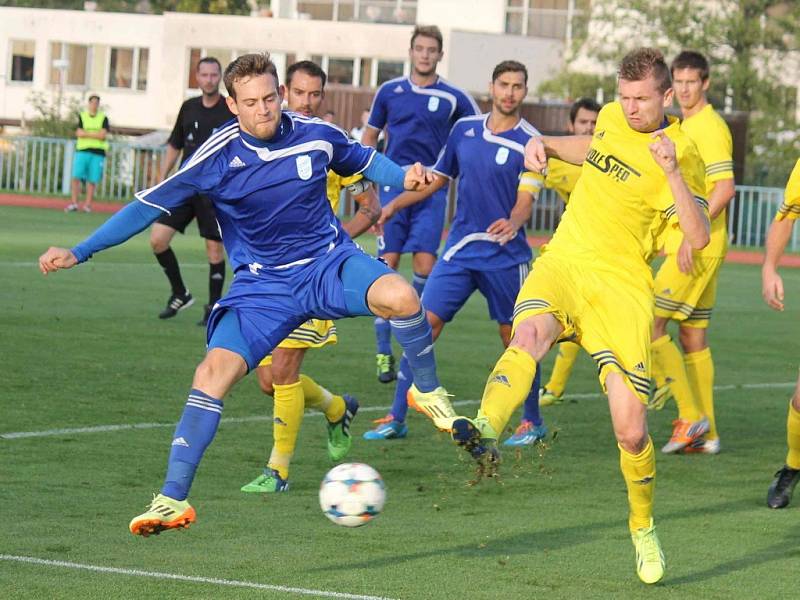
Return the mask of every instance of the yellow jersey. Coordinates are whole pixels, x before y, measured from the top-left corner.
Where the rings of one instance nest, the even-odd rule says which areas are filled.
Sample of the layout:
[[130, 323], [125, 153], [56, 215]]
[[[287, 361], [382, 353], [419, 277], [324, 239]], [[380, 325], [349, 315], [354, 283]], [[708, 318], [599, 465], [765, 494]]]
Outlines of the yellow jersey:
[[[678, 223], [674, 200], [665, 173], [652, 157], [648, 146], [654, 141], [650, 133], [638, 133], [627, 124], [620, 104], [612, 101], [600, 111], [595, 132], [579, 178], [570, 198], [570, 208], [565, 213], [551, 241], [543, 248], [542, 253], [552, 252], [569, 259], [590, 264], [595, 268], [612, 271], [637, 286], [652, 287], [652, 273], [647, 261], [652, 252], [651, 228], [657, 217], [677, 228]], [[674, 142], [680, 171], [691, 192], [706, 212], [703, 164], [693, 143], [681, 129], [677, 118], [669, 117], [664, 133]]]
[[581, 173], [581, 165], [576, 165], [554, 158], [549, 158], [547, 164], [547, 173], [544, 182], [546, 188], [555, 190], [565, 204], [568, 204], [570, 195], [574, 189], [579, 177]]
[[[705, 167], [705, 194], [707, 199], [717, 182], [726, 179], [733, 179], [732, 140], [730, 131], [726, 123], [709, 103], [704, 108], [681, 123], [681, 129], [695, 144]], [[727, 211], [723, 210], [711, 221], [710, 242], [706, 247], [694, 253], [695, 256], [710, 258], [721, 258], [725, 256], [728, 242], [727, 219]], [[683, 239], [682, 233], [678, 230], [670, 230], [666, 235], [665, 250], [668, 255], [676, 253]]]
[[343, 188], [364, 178], [359, 174], [347, 177], [343, 177], [329, 169], [327, 176], [327, 181], [326, 194], [334, 214], [338, 216], [338, 211], [340, 202], [341, 192]]
[[800, 219], [800, 160], [799, 158], [791, 173], [785, 189], [783, 202], [776, 213], [775, 220], [781, 220], [786, 219], [793, 220]]

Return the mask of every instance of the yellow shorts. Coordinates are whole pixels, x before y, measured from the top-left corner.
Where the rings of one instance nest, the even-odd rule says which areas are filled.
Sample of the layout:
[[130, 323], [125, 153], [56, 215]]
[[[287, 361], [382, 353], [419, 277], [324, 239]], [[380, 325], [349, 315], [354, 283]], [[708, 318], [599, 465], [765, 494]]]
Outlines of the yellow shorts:
[[682, 326], [707, 329], [716, 298], [718, 274], [724, 259], [716, 258], [694, 257], [693, 272], [689, 274], [682, 273], [678, 267], [676, 255], [667, 255], [655, 278], [655, 316], [679, 321]]
[[[278, 348], [319, 348], [331, 344], [336, 344], [338, 340], [336, 327], [334, 321], [326, 320], [310, 319], [287, 336], [283, 341], [278, 344]], [[267, 366], [272, 364], [272, 355], [270, 354], [263, 359], [258, 366]]]
[[581, 345], [597, 363], [601, 385], [606, 392], [605, 381], [610, 372], [620, 373], [628, 386], [643, 403], [647, 402], [650, 391], [650, 351], [652, 320], [652, 293], [647, 282], [637, 287], [623, 274], [617, 274], [612, 270], [605, 271], [551, 254], [544, 254], [536, 260], [517, 298], [514, 314], [514, 328], [524, 319], [539, 314], [552, 313], [564, 329], [558, 341], [573, 341]]

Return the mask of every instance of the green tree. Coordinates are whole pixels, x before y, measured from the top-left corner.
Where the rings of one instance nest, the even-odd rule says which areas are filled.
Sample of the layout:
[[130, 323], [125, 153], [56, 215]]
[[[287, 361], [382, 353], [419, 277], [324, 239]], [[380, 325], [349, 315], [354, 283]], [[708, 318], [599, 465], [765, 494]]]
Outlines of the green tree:
[[[693, 49], [704, 53], [712, 64], [712, 86], [709, 95], [714, 105], [749, 112], [750, 120], [745, 182], [782, 186], [800, 152], [800, 133], [797, 120], [797, 89], [786, 84], [798, 85], [797, 75], [787, 79], [786, 74], [795, 72], [800, 38], [800, 2], [783, 0], [718, 0], [714, 2], [698, 2], [694, 0], [593, 0], [591, 11], [591, 22], [572, 50], [574, 64], [600, 65], [602, 73], [613, 73], [620, 58], [634, 47], [646, 45], [658, 47], [669, 57], [684, 49]], [[580, 68], [569, 68], [555, 79], [571, 82], [579, 81]], [[543, 89], [552, 93], [552, 80], [543, 84]]]
[[33, 106], [36, 112], [36, 116], [28, 122], [28, 127], [32, 135], [46, 137], [74, 138], [78, 116], [83, 103], [75, 97], [62, 98], [57, 95], [40, 92], [32, 92], [29, 96], [29, 101]]

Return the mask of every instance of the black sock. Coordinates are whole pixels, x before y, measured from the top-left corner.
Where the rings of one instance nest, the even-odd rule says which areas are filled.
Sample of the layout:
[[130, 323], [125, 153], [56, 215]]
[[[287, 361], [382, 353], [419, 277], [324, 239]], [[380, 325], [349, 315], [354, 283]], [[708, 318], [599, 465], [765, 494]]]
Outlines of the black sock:
[[213, 306], [221, 297], [224, 284], [225, 274], [225, 262], [224, 260], [218, 263], [209, 263], [209, 306]]
[[176, 257], [170, 246], [164, 252], [155, 254], [156, 259], [163, 269], [170, 283], [173, 295], [186, 295], [186, 289], [180, 273], [180, 268]]

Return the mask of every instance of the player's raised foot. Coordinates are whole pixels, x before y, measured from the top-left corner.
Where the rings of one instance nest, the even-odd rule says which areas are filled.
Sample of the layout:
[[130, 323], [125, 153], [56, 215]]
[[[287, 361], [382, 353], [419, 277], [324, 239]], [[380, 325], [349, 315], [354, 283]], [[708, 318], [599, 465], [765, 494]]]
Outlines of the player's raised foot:
[[539, 407], [546, 406], [550, 406], [560, 404], [563, 402], [563, 393], [558, 395], [544, 387], [540, 390]]
[[206, 304], [204, 307], [204, 313], [202, 318], [197, 323], [198, 326], [203, 326], [203, 327], [207, 326], [209, 317], [212, 309], [212, 305]]
[[511, 436], [502, 443], [506, 446], [526, 446], [535, 444], [536, 442], [544, 439], [548, 432], [547, 426], [543, 423], [537, 427], [532, 421], [523, 419], [512, 436]]
[[395, 420], [393, 416], [390, 414], [385, 417], [372, 421], [377, 426], [363, 434], [363, 438], [367, 440], [378, 440], [399, 439], [406, 438], [409, 429], [405, 423]]
[[172, 294], [169, 298], [165, 309], [158, 315], [160, 319], [166, 319], [174, 317], [179, 312], [191, 306], [194, 302], [192, 295], [187, 291], [183, 294]]
[[705, 417], [696, 421], [692, 422], [682, 419], [675, 419], [673, 422], [673, 432], [671, 438], [661, 449], [662, 453], [670, 454], [678, 452], [688, 446], [694, 441], [702, 437], [709, 429], [709, 420]]
[[496, 445], [497, 435], [485, 417], [478, 417], [474, 420], [464, 417], [457, 417], [452, 421], [451, 437], [457, 444], [469, 453], [472, 458], [478, 463], [479, 474], [483, 476], [494, 476], [499, 465], [500, 455]]
[[711, 439], [700, 438], [695, 440], [690, 444], [682, 449], [680, 453], [689, 454], [710, 454], [712, 455], [719, 454], [721, 450], [721, 446], [719, 438]]
[[377, 377], [380, 383], [389, 383], [397, 379], [394, 356], [390, 354], [378, 354], [376, 354], [377, 372]]
[[415, 401], [410, 389], [407, 392], [406, 397], [407, 403], [409, 407], [419, 413], [425, 414], [418, 404]]
[[64, 212], [74, 212], [78, 211], [78, 205], [75, 203], [70, 203], [64, 208]]
[[440, 386], [433, 390], [428, 392], [421, 392], [414, 383], [409, 390], [415, 402], [423, 413], [431, 419], [436, 427], [442, 431], [450, 431], [453, 421], [457, 416], [449, 399], [449, 395], [444, 387]]
[[358, 410], [359, 404], [355, 398], [346, 394], [343, 396], [345, 403], [345, 410], [341, 419], [334, 423], [328, 423], [328, 440], [327, 444], [328, 456], [332, 461], [337, 462], [343, 459], [348, 453], [352, 444], [352, 438], [349, 429], [350, 425]]
[[256, 479], [241, 487], [241, 491], [247, 493], [276, 493], [289, 491], [289, 480], [281, 478], [278, 470], [266, 468]]
[[631, 535], [633, 544], [635, 548], [637, 574], [644, 583], [653, 584], [661, 580], [664, 574], [665, 566], [665, 558], [651, 518], [651, 523], [650, 527], [636, 530]]
[[158, 534], [162, 531], [179, 528], [188, 528], [190, 524], [195, 522], [196, 516], [194, 508], [185, 500], [176, 500], [162, 494], [155, 495], [146, 512], [134, 518], [129, 525], [129, 529], [132, 534], [146, 537], [152, 534]]
[[790, 503], [795, 486], [800, 482], [800, 470], [791, 468], [785, 464], [775, 475], [775, 477], [768, 490], [767, 500], [767, 504], [770, 508], [777, 509], [784, 508]]
[[648, 410], [662, 410], [669, 399], [673, 396], [670, 385], [667, 383], [659, 387], [655, 385], [652, 386], [647, 405]]

